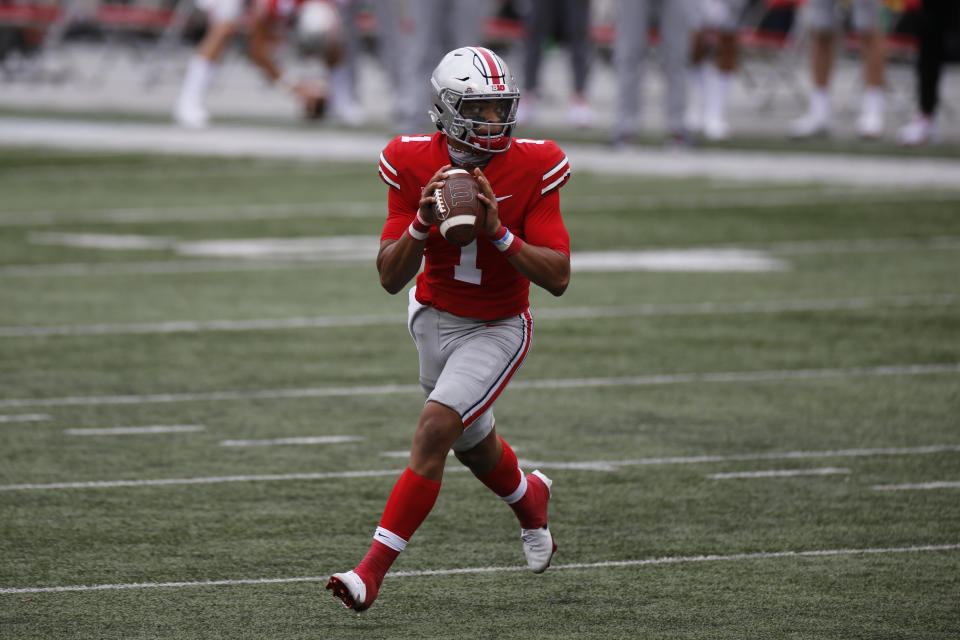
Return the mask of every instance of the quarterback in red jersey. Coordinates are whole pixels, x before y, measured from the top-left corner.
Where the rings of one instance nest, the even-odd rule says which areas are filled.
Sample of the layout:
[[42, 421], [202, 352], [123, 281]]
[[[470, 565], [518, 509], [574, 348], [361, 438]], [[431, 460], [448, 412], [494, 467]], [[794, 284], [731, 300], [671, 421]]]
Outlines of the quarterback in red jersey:
[[[400, 136], [389, 143], [380, 156], [379, 174], [389, 187], [388, 213], [377, 261], [381, 284], [389, 293], [398, 293], [417, 275], [409, 300], [408, 325], [420, 357], [420, 382], [427, 397], [413, 439], [409, 464], [392, 490], [366, 557], [352, 570], [331, 575], [327, 588], [348, 607], [360, 613], [376, 600], [383, 577], [435, 504], [449, 450], [482, 482], [510, 506], [520, 522], [522, 547], [529, 567], [535, 573], [546, 571], [557, 548], [546, 519], [552, 481], [538, 470], [524, 476], [514, 451], [496, 432], [492, 406], [528, 354], [534, 328], [527, 295], [531, 282], [558, 296], [565, 291], [570, 278], [569, 239], [559, 209], [559, 189], [570, 177], [567, 158], [554, 142], [512, 138], [519, 92], [505, 62], [489, 49], [466, 46], [448, 53], [431, 75], [431, 116], [439, 131], [431, 136]], [[470, 170], [478, 182], [486, 215], [482, 229], [471, 243], [461, 248], [445, 240], [434, 224], [435, 195], [453, 166]]]

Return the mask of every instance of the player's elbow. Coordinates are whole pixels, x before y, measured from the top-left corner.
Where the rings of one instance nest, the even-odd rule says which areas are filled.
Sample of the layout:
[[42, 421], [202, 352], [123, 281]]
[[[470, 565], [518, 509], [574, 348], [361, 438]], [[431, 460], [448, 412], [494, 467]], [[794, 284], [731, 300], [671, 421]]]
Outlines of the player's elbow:
[[570, 272], [569, 261], [564, 266], [554, 277], [549, 284], [545, 287], [549, 293], [556, 297], [561, 296], [566, 290], [570, 281]]
[[393, 295], [401, 291], [405, 283], [398, 280], [398, 279], [389, 277], [386, 273], [381, 272], [380, 277], [380, 284], [389, 294]]
[[566, 290], [569, 283], [569, 276], [560, 281], [547, 288], [547, 289], [553, 296], [558, 297], [562, 295]]

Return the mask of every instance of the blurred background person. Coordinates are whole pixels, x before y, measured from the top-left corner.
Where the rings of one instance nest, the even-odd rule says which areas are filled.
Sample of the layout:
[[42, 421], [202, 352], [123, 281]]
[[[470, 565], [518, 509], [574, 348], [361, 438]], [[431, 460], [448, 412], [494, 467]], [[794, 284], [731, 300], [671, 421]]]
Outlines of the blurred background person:
[[573, 89], [568, 112], [568, 120], [574, 127], [587, 128], [594, 124], [594, 114], [586, 98], [586, 91], [591, 53], [590, 30], [590, 0], [528, 0], [523, 8], [526, 33], [524, 44], [523, 77], [525, 90], [519, 106], [518, 121], [522, 124], [535, 122], [543, 48], [546, 40], [553, 34], [561, 34], [569, 52], [572, 71]]
[[[809, 27], [813, 35], [810, 61], [813, 85], [806, 114], [791, 123], [791, 136], [801, 138], [830, 134], [833, 124], [829, 85], [834, 64], [838, 20], [842, 12], [840, 0], [809, 0], [806, 8]], [[853, 28], [860, 37], [860, 52], [862, 60], [864, 86], [861, 99], [860, 115], [857, 122], [858, 135], [865, 138], [879, 138], [884, 132], [884, 105], [885, 67], [884, 36], [879, 25], [882, 0], [849, 0]]]
[[406, 62], [400, 75], [395, 77], [398, 99], [398, 120], [395, 133], [400, 134], [424, 133], [428, 126], [432, 128], [425, 105], [429, 103], [429, 83], [421, 79], [430, 77], [433, 70], [446, 52], [464, 46], [478, 46], [483, 44], [482, 36], [484, 23], [493, 10], [490, 0], [409, 0], [405, 3], [398, 0], [379, 0], [398, 3], [400, 8], [396, 16], [401, 45], [399, 49], [404, 55]]
[[689, 136], [685, 124], [687, 71], [689, 59], [693, 13], [692, 0], [619, 0], [617, 6], [616, 32], [613, 56], [614, 70], [617, 81], [613, 128], [613, 142], [616, 147], [635, 142], [640, 124], [643, 82], [651, 13], [652, 8], [659, 34], [659, 50], [666, 82], [665, 101], [665, 118], [669, 143], [678, 146], [689, 145]]
[[949, 59], [960, 59], [960, 0], [922, 0], [918, 35], [918, 55], [916, 64], [917, 78], [917, 93], [919, 112], [899, 133], [900, 143], [910, 146], [919, 146], [937, 139], [936, 115], [940, 99], [940, 84], [944, 63]]
[[[321, 58], [331, 71], [331, 84], [342, 100], [347, 100], [354, 93], [348, 67], [344, 65], [345, 35], [339, 7], [331, 0], [254, 0], [250, 8], [247, 53], [269, 81], [285, 90], [302, 103], [305, 117], [323, 116], [329, 92], [320, 79], [298, 80], [283, 74], [275, 58], [276, 49], [282, 42], [282, 31], [293, 25], [301, 52]], [[209, 125], [209, 114], [205, 106], [206, 98], [212, 84], [216, 68], [233, 36], [238, 32], [245, 19], [245, 0], [197, 0], [198, 7], [206, 12], [207, 24], [205, 33], [188, 64], [180, 94], [174, 109], [174, 119], [179, 125], [190, 128], [203, 128]]]
[[[695, 30], [692, 38], [691, 53], [690, 84], [691, 92], [688, 98], [687, 127], [694, 132], [702, 132], [707, 140], [724, 140], [730, 138], [730, 128], [727, 117], [727, 108], [731, 87], [738, 64], [739, 53], [738, 28], [747, 0], [695, 0]], [[712, 52], [713, 64], [709, 63]]]

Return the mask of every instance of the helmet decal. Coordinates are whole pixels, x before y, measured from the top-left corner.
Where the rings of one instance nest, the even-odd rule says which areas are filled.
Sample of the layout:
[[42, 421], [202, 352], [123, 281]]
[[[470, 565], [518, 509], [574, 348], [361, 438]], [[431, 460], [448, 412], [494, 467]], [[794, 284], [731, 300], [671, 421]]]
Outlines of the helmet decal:
[[498, 63], [497, 57], [488, 49], [480, 47], [466, 47], [475, 54], [474, 63], [483, 76], [489, 80], [488, 84], [494, 84], [498, 85], [503, 84], [503, 80], [504, 74], [502, 66]]

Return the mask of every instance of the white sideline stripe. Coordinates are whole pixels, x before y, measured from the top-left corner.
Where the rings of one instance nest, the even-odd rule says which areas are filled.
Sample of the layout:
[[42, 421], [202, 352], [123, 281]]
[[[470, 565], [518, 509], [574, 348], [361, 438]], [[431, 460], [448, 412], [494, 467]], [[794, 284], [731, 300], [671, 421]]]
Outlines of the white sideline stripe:
[[298, 437], [252, 440], [224, 440], [219, 443], [222, 446], [244, 447], [255, 446], [291, 445], [316, 444], [331, 444], [362, 441], [363, 437], [353, 436], [319, 436], [315, 437]]
[[[636, 567], [707, 562], [730, 562], [775, 559], [814, 558], [836, 556], [953, 551], [960, 549], [960, 544], [944, 544], [940, 545], [921, 545], [902, 547], [768, 552], [718, 555], [679, 556], [632, 560], [561, 564], [550, 565], [552, 570], [603, 569], [607, 568]], [[234, 579], [180, 582], [129, 583], [43, 587], [0, 587], [0, 594], [21, 594], [146, 589], [153, 588], [186, 588], [308, 582], [326, 582], [330, 576], [304, 576], [306, 577]], [[386, 577], [395, 578], [481, 574], [528, 571], [527, 566], [489, 566], [446, 569], [389, 572]]]
[[[616, 470], [623, 467], [634, 466], [655, 466], [673, 464], [693, 464], [719, 462], [768, 460], [787, 460], [836, 457], [861, 457], [926, 454], [960, 452], [960, 445], [947, 444], [912, 447], [848, 449], [837, 450], [781, 452], [681, 457], [657, 457], [615, 461], [591, 461], [579, 463], [582, 469], [591, 470], [591, 465], [599, 470]], [[524, 466], [554, 468], [555, 463], [539, 461], [520, 460]]]
[[[83, 223], [118, 224], [168, 222], [250, 221], [295, 218], [339, 218], [380, 217], [385, 215], [384, 203], [347, 201], [316, 203], [276, 203], [139, 208], [74, 211], [8, 212], [0, 213], [0, 227], [43, 226]], [[907, 202], [940, 202], [957, 200], [957, 193], [916, 191], [898, 192], [856, 188], [830, 188], [819, 191], [789, 189], [767, 193], [732, 194], [727, 192], [692, 195], [610, 196], [568, 197], [563, 200], [567, 208], [603, 208], [628, 207], [632, 210], [701, 209], [789, 206], [838, 203], [865, 204]]]
[[[855, 310], [891, 307], [950, 306], [960, 302], [960, 296], [949, 294], [937, 295], [811, 300], [713, 302], [586, 307], [572, 307], [540, 310], [535, 313], [536, 319], [565, 319], [676, 315], [697, 315]], [[225, 331], [279, 330], [393, 325], [405, 321], [405, 314], [385, 314], [379, 315], [292, 317], [239, 320], [175, 321], [144, 323], [110, 323], [79, 325], [24, 326], [0, 326], [0, 337], [30, 337], [64, 335], [109, 335]]]
[[[617, 461], [584, 462], [580, 463], [531, 461], [524, 459], [519, 460], [521, 467], [538, 467], [548, 469], [566, 469], [600, 471], [615, 471], [623, 467], [674, 464], [692, 464], [715, 462], [832, 457], [854, 457], [888, 455], [909, 455], [960, 451], [960, 445], [934, 445], [912, 448], [889, 448], [824, 451], [809, 451], [757, 454], [738, 454], [721, 456], [672, 457]], [[144, 480], [67, 482], [42, 484], [0, 485], [0, 491], [40, 490], [49, 489], [82, 489], [199, 484], [216, 484], [234, 482], [253, 482], [299, 480], [320, 480], [340, 478], [362, 478], [402, 474], [402, 470], [374, 470], [316, 473], [224, 476]], [[459, 472], [468, 470], [462, 466], [447, 467], [445, 472]]]
[[195, 432], [204, 431], [206, 427], [201, 425], [151, 425], [153, 426], [129, 427], [103, 428], [75, 428], [67, 429], [63, 432], [68, 435], [83, 436], [118, 435], [128, 435], [170, 433]]
[[[86, 482], [67, 482], [43, 484], [0, 485], [0, 491], [38, 490], [51, 489], [89, 489], [127, 487], [213, 484], [240, 482], [283, 481], [296, 480], [320, 480], [340, 478], [362, 478], [384, 476], [399, 476], [404, 469], [393, 469], [391, 470], [375, 470], [289, 474], [224, 476], [143, 480], [94, 481]], [[467, 469], [456, 467], [446, 471]]]
[[196, 206], [91, 210], [85, 211], [67, 211], [13, 212], [0, 214], [0, 227], [44, 226], [95, 223], [100, 224], [124, 224], [170, 222], [182, 223], [219, 221], [224, 222], [271, 220], [280, 220], [292, 218], [369, 218], [385, 216], [385, 204], [381, 202], [325, 202], [321, 203], [276, 203]]
[[400, 323], [405, 320], [405, 315], [397, 314], [379, 315], [298, 317], [268, 319], [195, 321], [176, 321], [149, 323], [72, 325], [48, 326], [20, 326], [0, 327], [0, 337], [13, 337], [67, 335], [108, 335], [224, 331], [245, 331], [320, 328], [335, 328], [365, 326], [380, 326]]
[[[391, 458], [408, 458], [410, 455], [410, 450], [399, 450], [395, 451], [385, 451], [380, 453], [380, 456]], [[448, 457], [451, 456], [455, 456], [455, 452], [451, 449], [448, 453]], [[513, 449], [516, 451], [516, 448]]]
[[890, 485], [874, 485], [872, 488], [876, 490], [890, 491], [911, 490], [921, 490], [951, 488], [960, 488], [960, 481], [940, 481], [934, 482], [908, 484]]
[[[544, 389], [599, 388], [695, 383], [752, 382], [813, 379], [836, 377], [859, 377], [946, 374], [960, 373], [960, 363], [943, 364], [922, 364], [822, 369], [776, 370], [745, 372], [662, 374], [601, 378], [582, 378], [515, 381], [510, 384], [512, 389]], [[201, 393], [179, 393], [105, 396], [84, 396], [10, 399], [0, 400], [0, 408], [39, 406], [92, 406], [97, 405], [162, 403], [264, 399], [295, 399], [325, 397], [346, 397], [414, 393], [423, 393], [420, 385], [404, 384], [381, 385], [240, 391], [217, 391]]]
[[47, 414], [15, 414], [13, 415], [0, 415], [0, 423], [26, 422], [43, 421], [51, 420], [51, 416]]
[[842, 468], [824, 467], [826, 468], [808, 469], [773, 470], [708, 474], [706, 477], [712, 479], [764, 478], [773, 477], [786, 477], [818, 475], [848, 474], [852, 473], [850, 469]]
[[[345, 265], [358, 257], [339, 253], [329, 256], [319, 252], [272, 253], [260, 251], [256, 257], [259, 261], [197, 260], [164, 261], [156, 262], [147, 261], [104, 263], [52, 263], [32, 265], [9, 265], [0, 267], [0, 276], [13, 277], [76, 276], [227, 272], [240, 272], [252, 270], [299, 270], [328, 268], [332, 265]], [[960, 239], [953, 237], [937, 237], [918, 240], [900, 239], [795, 242], [751, 247], [733, 246], [637, 250], [631, 253], [631, 260], [649, 263], [642, 268], [650, 268], [664, 263], [664, 257], [671, 260], [665, 265], [676, 270], [679, 259], [692, 257], [701, 262], [710, 258], [708, 252], [718, 253], [739, 251], [755, 261], [758, 253], [766, 251], [788, 255], [801, 255], [821, 253], [840, 253], [876, 251], [880, 252], [929, 249], [943, 249], [950, 250], [960, 248]], [[587, 265], [595, 259], [588, 253], [581, 253], [580, 263]], [[180, 252], [186, 255], [197, 255], [188, 242], [183, 244], [186, 250]], [[571, 269], [579, 269], [575, 259]], [[222, 245], [221, 252], [231, 245]]]

